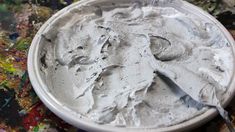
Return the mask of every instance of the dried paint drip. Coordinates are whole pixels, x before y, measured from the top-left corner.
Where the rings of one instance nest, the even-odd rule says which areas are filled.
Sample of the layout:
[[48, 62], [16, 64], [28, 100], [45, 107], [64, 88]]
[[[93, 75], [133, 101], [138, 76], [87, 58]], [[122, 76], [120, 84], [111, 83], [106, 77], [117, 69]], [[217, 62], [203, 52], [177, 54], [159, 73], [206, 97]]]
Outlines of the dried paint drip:
[[83, 115], [83, 118], [87, 118], [101, 124], [108, 124], [116, 126], [129, 127], [139, 127], [150, 128], [171, 126], [190, 119], [205, 112], [209, 106], [217, 107], [223, 117], [227, 119], [220, 104], [226, 91], [232, 76], [233, 66], [233, 54], [230, 46], [226, 38], [221, 32], [219, 28], [207, 19], [193, 14], [181, 9], [181, 2], [177, 0], [174, 1], [170, 0], [165, 1], [161, 0], [152, 3], [148, 1], [144, 1], [133, 3], [121, 3], [117, 2], [108, 6], [102, 6], [102, 3], [94, 6], [92, 2], [87, 6], [81, 7], [77, 10], [71, 11], [50, 29], [42, 35], [46, 44], [41, 53], [43, 61], [41, 69], [46, 78], [45, 82], [51, 87], [50, 92], [65, 105]]

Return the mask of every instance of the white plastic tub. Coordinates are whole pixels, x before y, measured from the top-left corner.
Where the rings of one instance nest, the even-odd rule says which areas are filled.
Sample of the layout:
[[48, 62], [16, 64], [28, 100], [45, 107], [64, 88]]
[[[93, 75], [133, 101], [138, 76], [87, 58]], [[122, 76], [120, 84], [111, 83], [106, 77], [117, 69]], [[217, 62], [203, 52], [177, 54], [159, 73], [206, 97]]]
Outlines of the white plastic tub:
[[[58, 12], [49, 19], [41, 28], [35, 36], [31, 45], [30, 50], [28, 56], [28, 70], [30, 79], [34, 89], [37, 94], [46, 106], [58, 116], [69, 123], [75, 126], [85, 130], [92, 131], [114, 131], [135, 132], [140, 131], [142, 132], [147, 131], [151, 132], [152, 131], [181, 131], [191, 129], [198, 126], [203, 124], [211, 119], [217, 114], [216, 109], [212, 108], [208, 110], [204, 113], [189, 120], [176, 125], [163, 128], [154, 128], [150, 129], [136, 128], [132, 128], [116, 127], [108, 125], [100, 125], [88, 120], [81, 119], [79, 114], [65, 106], [61, 104], [49, 90], [48, 86], [44, 83], [42, 74], [40, 73], [39, 58], [40, 51], [44, 44], [41, 40], [42, 40], [42, 34], [46, 32], [54, 22], [60, 21], [60, 18], [67, 13], [75, 8], [79, 8], [79, 6], [93, 2], [94, 3], [108, 3], [113, 2], [109, 0], [84, 0], [73, 4], [65, 8]], [[232, 48], [234, 56], [235, 57], [234, 50], [235, 52], [234, 44], [235, 44], [233, 39], [228, 31], [213, 17], [199, 8], [187, 2], [183, 2], [182, 8], [192, 13], [210, 20], [212, 22], [219, 27], [221, 31], [226, 37]], [[235, 79], [232, 79], [229, 87], [225, 95], [224, 103], [222, 101], [223, 106], [226, 106], [230, 101], [232, 99], [235, 92]], [[131, 0], [112, 0], [115, 2], [131, 2]], [[234, 78], [235, 73], [232, 77]], [[235, 71], [235, 66], [234, 69]]]

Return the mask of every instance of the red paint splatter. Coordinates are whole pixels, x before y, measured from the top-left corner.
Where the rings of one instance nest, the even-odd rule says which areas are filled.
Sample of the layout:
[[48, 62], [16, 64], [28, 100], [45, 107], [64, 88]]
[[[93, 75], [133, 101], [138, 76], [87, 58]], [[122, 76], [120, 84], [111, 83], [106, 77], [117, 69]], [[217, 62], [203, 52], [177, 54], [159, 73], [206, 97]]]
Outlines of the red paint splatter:
[[24, 118], [23, 116], [23, 122], [22, 122], [25, 129], [27, 130], [31, 129], [29, 128], [32, 127], [37, 126], [44, 117], [44, 112], [45, 110], [43, 106], [42, 108], [43, 104], [40, 102], [35, 105], [33, 107], [28, 113]]
[[68, 124], [64, 121], [58, 117], [53, 113], [51, 111], [47, 111], [49, 112], [46, 112], [46, 116], [48, 120], [49, 118], [55, 127], [56, 126], [58, 128], [63, 129], [61, 128], [65, 129], [68, 128], [66, 129], [70, 128], [70, 125]]

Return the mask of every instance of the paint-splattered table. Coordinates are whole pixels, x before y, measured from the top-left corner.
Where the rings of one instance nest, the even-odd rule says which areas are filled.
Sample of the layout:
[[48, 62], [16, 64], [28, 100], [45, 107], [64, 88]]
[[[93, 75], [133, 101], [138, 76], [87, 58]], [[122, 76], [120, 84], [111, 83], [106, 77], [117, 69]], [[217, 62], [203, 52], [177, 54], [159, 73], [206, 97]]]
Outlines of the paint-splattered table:
[[[83, 131], [67, 124], [56, 116], [45, 107], [34, 92], [28, 78], [26, 63], [27, 61], [27, 55], [28, 49], [33, 38], [39, 28], [50, 16], [60, 9], [76, 1], [77, 0], [0, 0], [0, 132], [9, 131]], [[201, 7], [212, 14], [225, 25], [225, 26], [233, 35], [235, 38], [235, 15], [230, 12], [235, 10], [235, 7], [230, 7], [218, 0], [188, 0], [191, 2]], [[199, 128], [193, 131], [226, 131], [226, 128], [221, 118], [218, 115], [218, 117]], [[233, 101], [227, 108], [231, 115], [231, 119], [235, 118], [235, 101]]]

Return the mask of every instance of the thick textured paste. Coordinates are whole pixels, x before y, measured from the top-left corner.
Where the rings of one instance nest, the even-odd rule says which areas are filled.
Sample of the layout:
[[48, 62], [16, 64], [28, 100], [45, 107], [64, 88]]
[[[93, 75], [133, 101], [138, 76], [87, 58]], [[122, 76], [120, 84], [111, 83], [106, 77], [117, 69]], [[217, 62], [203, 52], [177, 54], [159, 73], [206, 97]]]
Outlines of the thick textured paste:
[[52, 25], [53, 31], [49, 31], [42, 36], [47, 44], [41, 54], [42, 70], [46, 76], [48, 85], [51, 85], [51, 92], [65, 105], [81, 114], [83, 118], [87, 118], [101, 124], [108, 124], [117, 126], [134, 127], [161, 127], [173, 125], [192, 118], [204, 112], [208, 107], [204, 104], [215, 105], [214, 99], [223, 100], [223, 94], [226, 90], [232, 77], [233, 65], [232, 50], [226, 39], [217, 26], [208, 20], [187, 12], [180, 8], [180, 3], [177, 7], [171, 6], [175, 4], [160, 1], [159, 3], [151, 4], [143, 2], [139, 2], [122, 5], [115, 4], [105, 5], [85, 5], [72, 11], [66, 16], [60, 19], [61, 23]]

